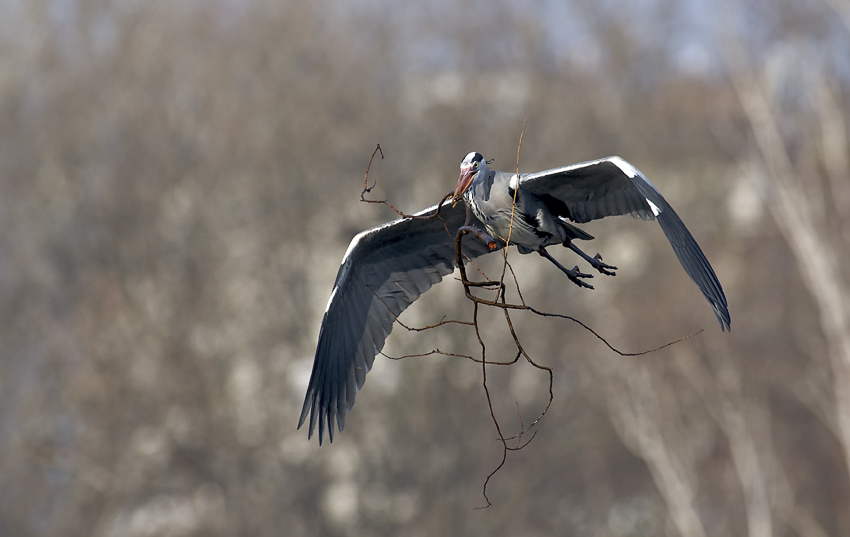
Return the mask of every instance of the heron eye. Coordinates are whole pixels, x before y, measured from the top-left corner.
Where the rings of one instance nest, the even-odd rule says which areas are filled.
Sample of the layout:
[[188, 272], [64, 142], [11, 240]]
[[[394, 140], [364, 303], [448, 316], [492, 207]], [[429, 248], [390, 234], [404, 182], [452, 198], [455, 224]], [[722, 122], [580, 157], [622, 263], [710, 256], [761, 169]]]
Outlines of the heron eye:
[[473, 166], [474, 168], [478, 168], [479, 165], [478, 162], [474, 162]]

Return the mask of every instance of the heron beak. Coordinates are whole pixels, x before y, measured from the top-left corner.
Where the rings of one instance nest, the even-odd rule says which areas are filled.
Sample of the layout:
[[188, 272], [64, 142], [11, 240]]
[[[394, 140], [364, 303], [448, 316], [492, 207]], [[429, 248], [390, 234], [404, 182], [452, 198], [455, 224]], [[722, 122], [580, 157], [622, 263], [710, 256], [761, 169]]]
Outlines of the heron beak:
[[469, 188], [477, 172], [471, 167], [461, 169], [461, 171], [458, 182], [453, 198], [456, 201], [460, 199], [465, 191]]

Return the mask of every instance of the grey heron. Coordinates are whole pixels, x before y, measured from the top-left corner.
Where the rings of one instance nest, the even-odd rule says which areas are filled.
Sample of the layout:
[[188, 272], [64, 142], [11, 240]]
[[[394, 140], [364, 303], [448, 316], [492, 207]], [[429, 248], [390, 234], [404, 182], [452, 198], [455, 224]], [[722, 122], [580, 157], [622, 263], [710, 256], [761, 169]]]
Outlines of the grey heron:
[[[529, 174], [516, 174], [490, 170], [481, 154], [472, 151], [462, 160], [454, 199], [443, 201], [437, 219], [399, 219], [355, 235], [343, 259], [323, 317], [310, 380], [298, 425], [299, 429], [310, 415], [308, 438], [312, 437], [317, 423], [320, 446], [327, 424], [329, 440], [333, 442], [334, 421], [341, 432], [356, 395], [392, 328], [395, 318], [423, 293], [455, 269], [455, 233], [464, 223], [484, 228], [496, 240], [496, 248], [477, 240], [462, 241], [462, 251], [469, 260], [513, 244], [521, 254], [536, 252], [550, 260], [578, 286], [593, 288], [583, 280], [593, 276], [565, 268], [547, 253], [547, 246], [562, 245], [577, 253], [599, 272], [611, 276], [617, 268], [603, 263], [600, 256], [590, 257], [572, 242], [594, 238], [574, 225], [610, 216], [627, 215], [659, 223], [686, 273], [702, 292], [712, 308], [723, 331], [730, 329], [730, 317], [724, 292], [710, 264], [688, 229], [657, 189], [633, 165], [615, 156]], [[434, 212], [436, 205], [415, 214], [419, 216]], [[465, 203], [456, 203], [462, 197]]]

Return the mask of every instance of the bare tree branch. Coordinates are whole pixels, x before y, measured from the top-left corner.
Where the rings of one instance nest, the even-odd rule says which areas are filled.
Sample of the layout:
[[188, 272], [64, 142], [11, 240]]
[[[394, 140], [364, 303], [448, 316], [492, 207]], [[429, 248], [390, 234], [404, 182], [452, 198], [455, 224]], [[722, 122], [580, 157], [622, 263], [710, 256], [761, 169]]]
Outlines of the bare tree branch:
[[[755, 73], [745, 67], [738, 54], [727, 49], [725, 57], [731, 68], [731, 80], [750, 125], [759, 153], [760, 161], [771, 180], [772, 190], [768, 193], [767, 204], [775, 221], [793, 252], [803, 281], [816, 302], [820, 315], [820, 324], [826, 339], [833, 377], [833, 388], [835, 400], [834, 412], [845, 459], [850, 467], [850, 318], [847, 308], [850, 303], [850, 292], [840, 273], [835, 249], [829, 240], [829, 229], [824, 229], [823, 220], [816, 217], [817, 211], [813, 206], [814, 200], [830, 200], [823, 191], [821, 182], [795, 167], [785, 145], [779, 126], [779, 120], [765, 89]], [[823, 128], [827, 131], [844, 131], [828, 122]], [[845, 167], [840, 159], [829, 167], [840, 170]], [[835, 114], [837, 110], [831, 109], [828, 114]]]
[[609, 398], [612, 420], [627, 445], [645, 460], [656, 484], [667, 505], [670, 519], [683, 537], [704, 537], [706, 533], [694, 504], [697, 486], [693, 469], [677, 452], [686, 448], [666, 440], [661, 429], [660, 402], [652, 374], [643, 363], [625, 362], [619, 367], [624, 389], [612, 388], [618, 391]]

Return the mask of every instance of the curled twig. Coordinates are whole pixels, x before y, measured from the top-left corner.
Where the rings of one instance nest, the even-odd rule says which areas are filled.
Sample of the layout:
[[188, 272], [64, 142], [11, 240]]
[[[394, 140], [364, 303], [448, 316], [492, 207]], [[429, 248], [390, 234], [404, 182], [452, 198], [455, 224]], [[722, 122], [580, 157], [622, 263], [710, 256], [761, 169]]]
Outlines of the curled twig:
[[365, 201], [364, 196], [365, 194], [370, 192], [376, 185], [376, 180], [370, 188], [368, 185], [368, 176], [374, 157], [376, 153], [380, 152], [382, 160], [384, 157], [380, 144], [377, 144], [376, 147], [371, 156], [365, 173], [364, 182], [364, 188], [361, 194], [361, 201]]
[[382, 160], [385, 157], [379, 143], [373, 152], [368, 163], [364, 179], [364, 186], [360, 196], [360, 202], [369, 203], [383, 204], [387, 206], [395, 212], [402, 218], [426, 220], [435, 218], [439, 216], [442, 207], [445, 201], [455, 194], [453, 191], [446, 194], [437, 205], [434, 213], [429, 215], [415, 215], [407, 214], [399, 210], [387, 200], [376, 200], [366, 199], [365, 194], [370, 193], [375, 188], [377, 181], [373, 182], [372, 186], [368, 186], [368, 177], [375, 154], [380, 152]]

